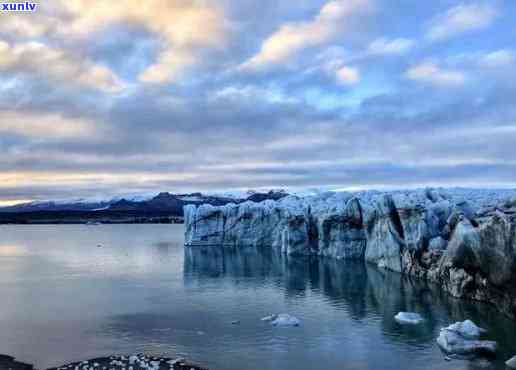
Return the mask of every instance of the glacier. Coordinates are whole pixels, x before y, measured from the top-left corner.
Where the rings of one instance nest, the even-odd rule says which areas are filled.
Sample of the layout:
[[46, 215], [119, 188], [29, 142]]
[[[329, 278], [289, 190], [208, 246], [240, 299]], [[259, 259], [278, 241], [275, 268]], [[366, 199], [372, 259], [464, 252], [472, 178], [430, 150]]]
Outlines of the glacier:
[[213, 206], [207, 204], [185, 206], [185, 245], [189, 247], [214, 245], [237, 248], [246, 246], [272, 248], [288, 255], [316, 255], [335, 258], [364, 260], [379, 267], [421, 278], [437, 283], [453, 296], [488, 302], [512, 318], [516, 318], [516, 190], [426, 188], [416, 190], [344, 192], [330, 192], [303, 197], [289, 195], [277, 201], [270, 200]]

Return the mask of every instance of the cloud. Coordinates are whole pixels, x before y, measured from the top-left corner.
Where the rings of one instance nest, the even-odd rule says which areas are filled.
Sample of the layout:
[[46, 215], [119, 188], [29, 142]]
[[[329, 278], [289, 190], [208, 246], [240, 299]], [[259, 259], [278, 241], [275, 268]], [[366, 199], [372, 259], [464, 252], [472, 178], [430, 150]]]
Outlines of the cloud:
[[368, 53], [372, 55], [399, 55], [404, 54], [409, 51], [413, 47], [415, 43], [413, 40], [404, 38], [389, 39], [385, 38], [378, 38], [369, 44], [368, 49]]
[[138, 0], [115, 1], [107, 0], [63, 0], [62, 4], [72, 17], [72, 21], [68, 26], [71, 32], [80, 35], [90, 34], [109, 25], [124, 22], [140, 25], [159, 36], [163, 41], [163, 47], [156, 62], [141, 74], [140, 80], [144, 82], [160, 83], [177, 80], [182, 72], [198, 62], [198, 52], [204, 48], [219, 48], [223, 46], [226, 37], [225, 28], [225, 21], [223, 11], [213, 3], [178, 0], [147, 0], [144, 5]]
[[178, 80], [187, 69], [197, 64], [204, 50], [212, 48], [220, 49], [226, 41], [226, 21], [222, 9], [213, 2], [207, 2], [180, 0], [147, 0], [144, 4], [136, 0], [113, 1], [109, 0], [59, 0], [52, 3], [39, 4], [38, 12], [30, 15], [24, 14], [9, 15], [0, 25], [0, 31], [27, 38], [38, 38], [43, 36], [61, 39], [73, 39], [77, 42], [82, 42], [91, 37], [99, 37], [99, 33], [111, 26], [124, 24], [143, 27], [161, 41], [162, 46], [157, 58], [139, 77], [142, 82], [153, 83], [161, 83]]
[[428, 40], [437, 41], [447, 39], [468, 32], [484, 29], [491, 25], [498, 15], [498, 11], [490, 3], [470, 3], [458, 5], [435, 17], [430, 21], [428, 29], [425, 36]]
[[516, 57], [515, 53], [510, 50], [506, 49], [502, 49], [487, 54], [482, 57], [479, 63], [482, 66], [490, 68], [496, 68], [505, 67], [513, 65], [516, 61]]
[[370, 4], [368, 0], [334, 0], [326, 3], [312, 21], [292, 22], [284, 24], [275, 32], [264, 41], [259, 52], [241, 65], [241, 69], [254, 69], [263, 67], [272, 64], [282, 63], [287, 60], [293, 55], [302, 49], [323, 44], [331, 40], [345, 29], [346, 18], [351, 17], [370, 8]]
[[284, 93], [284, 92], [279, 89], [270, 87], [268, 88], [263, 88], [259, 86], [246, 85], [244, 86], [227, 86], [214, 92], [210, 98], [217, 100], [221, 99], [225, 100], [229, 99], [237, 102], [241, 102], [245, 100], [250, 101], [265, 101], [271, 103], [298, 103], [297, 99]]
[[405, 75], [408, 79], [436, 86], [459, 86], [465, 83], [466, 77], [462, 72], [455, 70], [451, 70], [443, 69], [433, 62], [424, 62], [408, 69], [405, 73]]
[[20, 37], [33, 38], [41, 37], [52, 31], [58, 25], [58, 19], [44, 14], [39, 11], [30, 14], [16, 13], [12, 13], [7, 16], [2, 16], [2, 22], [0, 22], [0, 32], [7, 34], [15, 35]]
[[336, 78], [338, 82], [347, 85], [353, 85], [359, 82], [360, 80], [360, 74], [358, 69], [356, 68], [344, 66], [336, 70]]
[[[374, 3], [319, 0], [296, 2], [215, 0], [125, 1], [55, 1], [41, 2], [38, 12], [28, 15], [9, 15], [0, 24], [0, 70], [0, 178], [5, 180], [0, 191], [0, 200], [103, 196], [135, 192], [180, 191], [275, 186], [401, 187], [447, 184], [455, 185], [516, 184], [516, 167], [513, 148], [516, 137], [516, 92], [512, 60], [515, 51], [509, 37], [516, 5], [505, 1], [495, 24], [470, 38], [466, 32], [430, 42], [421, 34], [421, 20], [441, 5], [424, 1], [401, 7], [375, 7], [374, 19], [366, 10]], [[278, 50], [267, 49], [258, 65], [260, 73], [235, 73], [231, 68], [257, 54], [270, 38], [278, 40]], [[106, 67], [105, 77], [94, 71], [93, 66]], [[263, 68], [276, 65], [295, 65], [300, 68]], [[123, 89], [115, 94], [101, 93], [115, 90], [121, 82]]]
[[36, 76], [46, 76], [51, 79], [68, 82], [74, 82], [81, 85], [107, 92], [115, 92], [122, 89], [122, 83], [115, 73], [105, 66], [85, 60], [73, 55], [62, 49], [53, 48], [39, 42], [31, 42], [15, 44], [10, 44], [5, 41], [0, 40], [0, 71], [14, 72], [30, 74]]
[[94, 124], [84, 119], [74, 119], [66, 118], [59, 114], [28, 112], [6, 111], [0, 111], [0, 131], [1, 135], [14, 134], [33, 138], [37, 140], [50, 139], [63, 139], [84, 136], [92, 136], [94, 133]]

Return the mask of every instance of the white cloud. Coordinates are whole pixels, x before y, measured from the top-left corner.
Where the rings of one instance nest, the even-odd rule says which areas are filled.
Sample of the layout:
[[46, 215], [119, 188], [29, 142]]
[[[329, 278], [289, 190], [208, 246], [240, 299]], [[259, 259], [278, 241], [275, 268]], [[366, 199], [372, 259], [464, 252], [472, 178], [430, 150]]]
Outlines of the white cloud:
[[483, 56], [480, 61], [480, 65], [486, 67], [490, 68], [494, 68], [505, 67], [513, 65], [516, 61], [516, 57], [515, 53], [509, 50], [505, 49], [501, 49], [490, 53]]
[[146, 0], [143, 5], [141, 0], [126, 0], [122, 1], [104, 0], [60, 0], [39, 5], [37, 14], [16, 14], [10, 15], [0, 23], [0, 31], [28, 38], [47, 36], [70, 39], [90, 37], [94, 33], [115, 24], [123, 23], [141, 26], [153, 33], [162, 41], [163, 45], [155, 63], [148, 67], [139, 77], [144, 82], [158, 83], [177, 80], [182, 72], [198, 62], [200, 51], [206, 48], [218, 48], [224, 45], [226, 36], [225, 29], [225, 19], [222, 9], [213, 2], [174, 0]]
[[389, 39], [383, 38], [379, 38], [370, 43], [368, 49], [368, 53], [374, 55], [404, 54], [410, 50], [414, 45], [414, 41], [409, 39], [403, 38]]
[[114, 73], [108, 68], [102, 65], [96, 64], [90, 61], [81, 59], [68, 53], [64, 50], [50, 47], [40, 42], [30, 42], [15, 44], [12, 45], [4, 41], [0, 40], [0, 71], [6, 71], [28, 73], [46, 76], [53, 79], [69, 82], [74, 82], [81, 85], [109, 92], [115, 92], [121, 90], [123, 86], [122, 83]]
[[345, 18], [350, 17], [359, 12], [369, 9], [370, 4], [368, 0], [334, 0], [326, 3], [313, 20], [301, 22], [290, 22], [283, 25], [263, 42], [260, 51], [241, 66], [242, 69], [251, 68], [259, 68], [269, 64], [274, 64], [281, 63], [297, 52], [305, 48], [320, 45], [331, 40], [345, 28]]
[[43, 16], [38, 13], [33, 13], [29, 15], [18, 13], [14, 13], [2, 17], [2, 22], [0, 22], [0, 32], [3, 32], [22, 37], [34, 38], [43, 36], [55, 26], [57, 20]]
[[319, 64], [316, 66], [308, 70], [308, 73], [320, 70], [330, 77], [335, 79], [337, 83], [345, 85], [352, 85], [357, 84], [360, 80], [360, 70], [356, 67], [348, 65], [347, 60], [346, 53], [338, 49], [330, 48], [319, 54], [316, 58]]
[[156, 62], [140, 75], [140, 81], [158, 83], [176, 80], [185, 69], [195, 64], [198, 60], [198, 50], [205, 48], [217, 48], [223, 46], [226, 37], [224, 24], [225, 20], [222, 10], [213, 3], [176, 0], [146, 0], [144, 5], [140, 0], [115, 1], [109, 0], [62, 0], [64, 7], [72, 14], [73, 20], [70, 25], [70, 31], [77, 34], [89, 34], [108, 25], [122, 22], [138, 24], [159, 35], [164, 41], [163, 49]]
[[336, 78], [339, 83], [347, 85], [353, 85], [359, 82], [360, 80], [360, 74], [358, 69], [352, 67], [344, 66], [336, 70]]
[[434, 41], [445, 39], [471, 31], [483, 29], [489, 26], [494, 20], [498, 14], [497, 10], [491, 5], [487, 3], [470, 3], [468, 4], [461, 4], [451, 8], [443, 14], [438, 15], [430, 21], [429, 28], [426, 34], [427, 39]]
[[0, 114], [0, 134], [12, 133], [38, 139], [48, 139], [90, 136], [94, 134], [95, 125], [91, 122], [83, 119], [72, 119], [66, 118], [59, 114], [49, 113], [35, 113], [11, 111], [2, 111]]
[[412, 80], [439, 86], [457, 86], [461, 85], [465, 82], [466, 78], [463, 72], [455, 70], [451, 70], [443, 69], [433, 62], [424, 62], [420, 64], [410, 68], [406, 71], [405, 76]]

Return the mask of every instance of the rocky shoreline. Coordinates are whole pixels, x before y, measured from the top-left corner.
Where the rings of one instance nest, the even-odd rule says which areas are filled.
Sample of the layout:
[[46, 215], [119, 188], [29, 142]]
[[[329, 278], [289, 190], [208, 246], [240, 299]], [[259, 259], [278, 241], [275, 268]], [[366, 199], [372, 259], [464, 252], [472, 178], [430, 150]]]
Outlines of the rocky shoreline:
[[271, 247], [289, 255], [317, 255], [343, 259], [361, 259], [384, 268], [435, 282], [454, 297], [476, 300], [489, 303], [511, 318], [516, 319], [516, 192], [506, 191], [460, 189], [426, 189], [414, 191], [401, 191], [385, 193], [372, 191], [353, 193], [331, 193], [302, 198], [291, 196], [275, 201], [268, 200], [259, 203], [249, 202], [216, 207], [207, 205], [185, 207], [185, 246], [201, 245], [248, 246]]
[[[115, 355], [91, 359], [78, 362], [74, 362], [56, 367], [50, 368], [46, 370], [208, 370], [208, 369], [189, 362], [182, 358], [173, 359], [168, 357], [164, 357], [152, 356], [144, 354], [136, 354], [134, 355]], [[17, 361], [14, 357], [6, 355], [0, 355], [0, 369], [21, 370], [34, 370], [33, 365]]]

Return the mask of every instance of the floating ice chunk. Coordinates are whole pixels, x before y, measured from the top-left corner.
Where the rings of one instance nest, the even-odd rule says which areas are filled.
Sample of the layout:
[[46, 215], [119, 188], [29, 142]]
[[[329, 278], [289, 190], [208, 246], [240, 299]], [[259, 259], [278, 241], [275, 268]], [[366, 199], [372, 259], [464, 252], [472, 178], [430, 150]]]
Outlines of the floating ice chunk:
[[261, 317], [261, 321], [272, 321], [276, 319], [278, 315], [274, 314], [272, 314], [267, 316], [266, 316], [262, 318]]
[[466, 320], [462, 322], [457, 322], [444, 329], [455, 332], [461, 336], [467, 339], [475, 339], [479, 337], [487, 331], [479, 327], [474, 323], [470, 320]]
[[437, 338], [437, 342], [440, 348], [445, 352], [449, 354], [457, 354], [461, 355], [476, 354], [495, 354], [497, 349], [497, 344], [495, 341], [481, 340], [467, 339], [463, 337], [456, 332], [445, 329], [441, 329], [439, 337]]
[[458, 322], [445, 328], [441, 329], [437, 342], [441, 349], [447, 353], [452, 353], [461, 355], [474, 354], [495, 354], [497, 349], [497, 345], [496, 341], [478, 340], [479, 336], [487, 331], [477, 326], [470, 320], [467, 320], [462, 322]]
[[409, 312], [400, 312], [393, 318], [400, 324], [408, 324], [415, 325], [419, 324], [424, 321], [423, 317], [417, 313]]
[[301, 321], [297, 318], [288, 314], [278, 314], [277, 317], [270, 323], [274, 326], [299, 326]]

